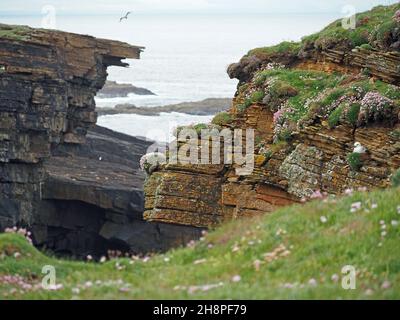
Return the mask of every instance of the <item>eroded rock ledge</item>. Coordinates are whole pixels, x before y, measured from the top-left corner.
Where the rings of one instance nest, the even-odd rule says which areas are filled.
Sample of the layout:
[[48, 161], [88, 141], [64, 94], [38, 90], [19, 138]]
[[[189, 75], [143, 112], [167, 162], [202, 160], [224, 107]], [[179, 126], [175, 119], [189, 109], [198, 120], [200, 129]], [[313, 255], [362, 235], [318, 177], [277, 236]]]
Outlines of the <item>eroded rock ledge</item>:
[[[225, 128], [255, 129], [256, 139], [263, 142], [263, 147], [267, 152], [263, 153], [256, 147], [254, 172], [248, 176], [239, 176], [235, 174], [236, 165], [163, 165], [149, 177], [145, 185], [145, 210], [144, 217], [149, 221], [171, 222], [202, 227], [213, 227], [224, 222], [242, 217], [261, 215], [274, 211], [276, 208], [298, 202], [311, 196], [317, 190], [331, 194], [343, 194], [346, 189], [364, 187], [369, 189], [390, 187], [390, 177], [400, 166], [400, 131], [399, 119], [394, 117], [393, 121], [373, 123], [355, 130], [353, 126], [342, 124], [330, 129], [325, 121], [317, 121], [292, 134], [291, 141], [275, 144], [273, 140], [274, 131], [273, 112], [263, 103], [253, 103], [244, 111], [237, 110], [241, 103], [240, 96], [234, 100], [230, 113], [233, 119]], [[357, 171], [351, 169], [347, 159], [352, 152], [356, 140], [368, 149], [368, 159], [363, 161], [361, 170]]]
[[143, 48], [116, 41], [99, 39], [89, 36], [17, 26], [0, 25], [0, 230], [13, 226], [26, 226], [32, 230], [35, 244], [46, 247], [60, 253], [79, 256], [104, 254], [107, 249], [120, 249], [140, 253], [165, 249], [199, 236], [200, 230], [170, 225], [146, 223], [142, 220], [143, 204], [143, 175], [138, 169], [138, 161], [148, 146], [148, 142], [116, 133], [106, 129], [94, 126], [97, 119], [94, 97], [106, 81], [108, 66], [128, 66], [122, 60], [126, 58], [138, 59]]
[[[150, 176], [145, 186], [146, 199], [144, 216], [149, 221], [171, 222], [202, 227], [215, 226], [225, 221], [247, 216], [266, 214], [281, 206], [307, 199], [315, 193], [341, 194], [348, 188], [364, 187], [368, 189], [389, 187], [391, 175], [400, 167], [400, 85], [399, 21], [392, 21], [395, 10], [400, 9], [399, 4], [388, 7], [379, 7], [374, 11], [358, 16], [357, 24], [366, 25], [376, 31], [383, 25], [383, 21], [370, 19], [370, 15], [384, 12], [394, 31], [387, 31], [377, 44], [372, 36], [370, 43], [356, 48], [349, 39], [325, 38], [323, 31], [300, 43], [285, 43], [272, 47], [256, 49], [228, 68], [228, 75], [241, 81], [229, 112], [219, 116], [217, 121], [222, 129], [254, 129], [256, 138], [255, 167], [250, 176], [236, 176], [234, 165], [163, 165]], [[347, 157], [353, 152], [355, 141], [369, 150], [358, 169], [354, 171]], [[380, 99], [389, 101], [387, 106], [378, 108]], [[297, 111], [288, 101], [297, 98], [297, 107]], [[331, 24], [327, 28], [339, 28], [339, 21]], [[369, 26], [370, 21], [379, 21], [379, 26]], [[377, 100], [365, 98], [367, 93]], [[369, 38], [368, 32], [360, 36]], [[354, 106], [352, 115], [348, 112]], [[337, 108], [337, 113], [330, 117]], [[391, 98], [384, 97], [390, 93]]]

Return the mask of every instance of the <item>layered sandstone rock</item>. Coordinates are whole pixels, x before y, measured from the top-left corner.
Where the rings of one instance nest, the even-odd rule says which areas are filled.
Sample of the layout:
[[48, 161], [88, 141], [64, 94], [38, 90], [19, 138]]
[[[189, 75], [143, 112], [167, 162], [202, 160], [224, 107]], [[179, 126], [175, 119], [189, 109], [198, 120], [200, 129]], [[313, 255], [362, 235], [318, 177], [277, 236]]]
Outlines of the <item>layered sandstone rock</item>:
[[[348, 76], [348, 86], [352, 86], [352, 81], [368, 73], [370, 84], [379, 79], [394, 85], [397, 91], [400, 83], [400, 55], [398, 51], [380, 51], [372, 49], [348, 49], [340, 47], [323, 50], [311, 49], [300, 54], [285, 52], [270, 55], [263, 58], [256, 55], [247, 55], [238, 63], [232, 65], [227, 69], [230, 76], [240, 81], [230, 113], [234, 120], [224, 127], [231, 129], [240, 129], [253, 128], [258, 139], [264, 143], [265, 150], [273, 150], [269, 155], [254, 153], [255, 167], [251, 175], [237, 176], [234, 165], [226, 165], [218, 172], [208, 171], [209, 165], [197, 167], [195, 171], [189, 165], [173, 166], [164, 166], [148, 178], [145, 188], [146, 197], [145, 210], [145, 218], [151, 221], [159, 221], [209, 227], [231, 219], [268, 213], [279, 207], [307, 199], [317, 190], [331, 194], [341, 194], [348, 188], [365, 187], [369, 189], [390, 186], [390, 176], [400, 167], [400, 150], [399, 117], [395, 114], [390, 121], [377, 121], [356, 128], [347, 124], [341, 124], [331, 129], [325, 120], [312, 121], [293, 133], [289, 143], [274, 144], [274, 113], [285, 100], [279, 101], [271, 108], [271, 102], [267, 99], [243, 107], [242, 90], [248, 90], [247, 101], [256, 88], [252, 87], [258, 72], [271, 69], [271, 63], [278, 66], [285, 65], [288, 70], [309, 70], [320, 71], [328, 74], [339, 73]], [[355, 171], [350, 168], [347, 158], [353, 150], [356, 140], [369, 150], [359, 171]]]
[[42, 160], [50, 156], [52, 148], [60, 143], [71, 144], [84, 143], [87, 130], [96, 123], [94, 95], [103, 85], [107, 75], [106, 70], [109, 65], [125, 66], [121, 60], [125, 58], [139, 58], [141, 48], [118, 42], [96, 39], [92, 37], [52, 31], [38, 30], [22, 27], [1, 25], [2, 32], [8, 32], [0, 40], [0, 65], [2, 69], [0, 76], [0, 159], [1, 170], [0, 228], [23, 222], [30, 224], [36, 210], [35, 205], [40, 199], [45, 175], [42, 165]]
[[383, 81], [397, 85], [400, 83], [400, 55], [399, 51], [382, 52], [375, 49], [368, 49], [358, 48], [353, 50], [333, 49], [328, 49], [320, 51], [314, 50], [307, 51], [307, 54], [301, 53], [298, 55], [290, 55], [282, 54], [262, 59], [255, 56], [245, 56], [237, 63], [232, 64], [228, 69], [228, 75], [232, 78], [236, 78], [242, 82], [250, 81], [255, 72], [267, 68], [267, 65], [272, 62], [276, 63], [280, 63], [288, 67], [307, 70], [319, 70], [329, 72], [336, 71], [346, 73], [357, 73], [363, 69], [378, 79], [382, 79]]
[[124, 43], [62, 32], [33, 29], [26, 27], [0, 25], [0, 230], [14, 226], [24, 226], [32, 230], [34, 243], [59, 253], [80, 256], [105, 254], [107, 249], [117, 249], [139, 253], [168, 249], [200, 236], [201, 230], [142, 221], [144, 174], [138, 170], [139, 160], [151, 143], [94, 126], [97, 118], [94, 97], [106, 81], [108, 66], [128, 66], [121, 60], [127, 58], [138, 59], [143, 48]]
[[[310, 196], [317, 190], [331, 194], [341, 194], [348, 188], [365, 187], [369, 189], [390, 186], [390, 175], [400, 167], [400, 136], [391, 134], [396, 128], [380, 124], [376, 124], [355, 130], [351, 126], [342, 125], [334, 129], [330, 129], [322, 125], [309, 126], [297, 133], [292, 141], [273, 154], [269, 159], [262, 155], [255, 154], [255, 168], [250, 176], [237, 176], [233, 165], [220, 166], [219, 170], [212, 170], [209, 165], [193, 167], [187, 165], [175, 166], [166, 166], [149, 176], [145, 188], [146, 197], [144, 218], [150, 221], [159, 221], [206, 227], [212, 227], [222, 222], [241, 217], [258, 215], [270, 212], [281, 206], [292, 204]], [[255, 105], [247, 109], [246, 121], [239, 120], [238, 124], [241, 128], [255, 126], [256, 130], [262, 134], [269, 146], [273, 146], [271, 127], [272, 114], [265, 116], [266, 109]], [[362, 169], [358, 172], [352, 171], [347, 161], [347, 155], [353, 151], [354, 141], [358, 141], [369, 150], [368, 158], [363, 161]], [[267, 121], [255, 121], [258, 117]]]

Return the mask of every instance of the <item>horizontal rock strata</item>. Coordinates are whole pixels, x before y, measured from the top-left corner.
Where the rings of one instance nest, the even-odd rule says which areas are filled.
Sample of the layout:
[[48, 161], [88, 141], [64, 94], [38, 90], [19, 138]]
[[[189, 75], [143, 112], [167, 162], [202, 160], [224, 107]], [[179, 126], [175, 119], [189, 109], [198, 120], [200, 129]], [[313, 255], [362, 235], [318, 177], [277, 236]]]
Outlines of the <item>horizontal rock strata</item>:
[[[151, 221], [176, 222], [186, 225], [193, 225], [205, 227], [214, 226], [221, 222], [240, 217], [254, 216], [271, 212], [278, 207], [298, 202], [302, 199], [310, 197], [317, 190], [331, 194], [341, 194], [348, 188], [365, 187], [369, 189], [390, 186], [390, 177], [400, 166], [400, 136], [391, 133], [399, 129], [399, 119], [393, 119], [392, 123], [384, 122], [371, 123], [356, 129], [347, 125], [340, 125], [332, 129], [322, 120], [294, 133], [289, 143], [273, 144], [274, 114], [266, 103], [253, 102], [240, 113], [238, 97], [241, 89], [251, 84], [251, 80], [256, 72], [268, 69], [268, 63], [284, 64], [289, 69], [322, 71], [330, 74], [336, 72], [349, 75], [356, 75], [368, 71], [372, 82], [378, 79], [398, 86], [400, 82], [400, 55], [397, 51], [387, 52], [359, 48], [352, 50], [330, 49], [322, 51], [313, 50], [296, 56], [284, 53], [263, 59], [254, 55], [247, 55], [238, 63], [231, 65], [228, 69], [229, 76], [241, 80], [230, 113], [234, 120], [223, 128], [239, 129], [253, 128], [257, 137], [264, 142], [266, 150], [273, 150], [270, 155], [254, 154], [255, 168], [250, 176], [236, 176], [234, 165], [225, 165], [224, 170], [213, 173], [206, 164], [193, 170], [188, 164], [178, 167], [164, 166], [150, 176], [146, 184], [145, 218]], [[369, 151], [360, 171], [351, 170], [346, 157], [352, 152], [356, 141], [360, 142]]]
[[113, 248], [140, 253], [166, 249], [174, 245], [180, 245], [200, 235], [201, 229], [173, 226], [142, 221], [144, 173], [138, 170], [139, 160], [151, 143], [95, 126], [97, 118], [94, 97], [106, 81], [108, 66], [128, 66], [122, 60], [126, 58], [138, 59], [143, 48], [116, 41], [98, 39], [88, 36], [16, 26], [0, 25], [1, 34], [0, 41], [0, 231], [7, 227], [24, 226], [32, 230], [34, 243], [62, 254], [68, 254], [81, 257], [87, 254], [100, 255]]

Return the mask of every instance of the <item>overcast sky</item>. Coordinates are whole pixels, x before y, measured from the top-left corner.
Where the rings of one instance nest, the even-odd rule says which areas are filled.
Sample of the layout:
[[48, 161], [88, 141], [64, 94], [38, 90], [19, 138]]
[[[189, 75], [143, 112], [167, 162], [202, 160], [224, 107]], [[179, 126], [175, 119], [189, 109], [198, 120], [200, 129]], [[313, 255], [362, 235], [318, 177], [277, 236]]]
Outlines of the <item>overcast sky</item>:
[[56, 9], [58, 14], [119, 14], [122, 12], [132, 10], [142, 14], [161, 13], [243, 13], [320, 13], [324, 12], [329, 13], [339, 13], [345, 5], [353, 5], [357, 11], [367, 10], [376, 5], [383, 4], [392, 4], [400, 0], [239, 0], [136, 0], [28, 0], [0, 0], [0, 15], [15, 15], [40, 14], [44, 5], [53, 5]]

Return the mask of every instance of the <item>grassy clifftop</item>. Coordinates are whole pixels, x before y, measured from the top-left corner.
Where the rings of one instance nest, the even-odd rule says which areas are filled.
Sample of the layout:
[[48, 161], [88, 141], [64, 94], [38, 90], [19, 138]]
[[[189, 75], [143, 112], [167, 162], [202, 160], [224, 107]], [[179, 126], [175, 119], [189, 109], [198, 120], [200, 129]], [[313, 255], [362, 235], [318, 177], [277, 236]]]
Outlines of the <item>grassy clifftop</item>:
[[18, 40], [22, 41], [30, 39], [29, 38], [31, 32], [32, 34], [32, 29], [26, 26], [13, 25], [9, 25], [3, 24], [0, 23], [0, 38], [8, 39], [13, 40]]
[[[332, 198], [281, 209], [273, 214], [249, 220], [245, 219], [228, 224], [207, 235], [203, 240], [188, 248], [178, 249], [165, 254], [135, 261], [127, 258], [114, 259], [103, 263], [88, 263], [59, 260], [44, 255], [31, 246], [22, 236], [11, 234], [0, 234], [0, 298], [66, 299], [105, 298], [152, 298], [267, 299], [287, 298], [355, 299], [400, 299], [400, 252], [398, 248], [400, 233], [400, 211], [399, 188], [367, 193], [358, 193], [338, 199]], [[57, 272], [57, 283], [63, 285], [56, 290], [46, 291], [40, 288], [43, 265], [54, 265]], [[344, 290], [341, 285], [342, 269], [346, 265], [353, 265], [357, 271], [356, 290]]]
[[281, 134], [289, 137], [293, 131], [298, 130], [317, 121], [317, 117], [327, 124], [332, 128], [340, 124], [348, 124], [355, 127], [363, 126], [368, 123], [383, 121], [392, 121], [396, 124], [400, 107], [400, 92], [398, 87], [379, 80], [371, 81], [369, 75], [361, 73], [357, 76], [343, 74], [280, 68], [255, 72], [253, 79], [240, 87], [236, 99], [238, 112], [244, 112], [247, 108], [256, 103], [264, 105], [275, 113], [274, 121], [276, 140], [282, 140]]
[[311, 35], [303, 37], [300, 42], [283, 42], [275, 46], [258, 48], [251, 50], [248, 55], [255, 55], [260, 57], [264, 57], [277, 54], [291, 54], [296, 55], [303, 50], [317, 49], [322, 50], [337, 47], [343, 47], [349, 49], [359, 46], [367, 48], [373, 48], [383, 50], [400, 49], [391, 47], [394, 42], [398, 41], [399, 34], [400, 18], [394, 15], [400, 8], [400, 4], [395, 4], [388, 6], [378, 6], [368, 11], [356, 14], [356, 27], [348, 29], [343, 28], [341, 19], [335, 21], [330, 24], [321, 31]]

